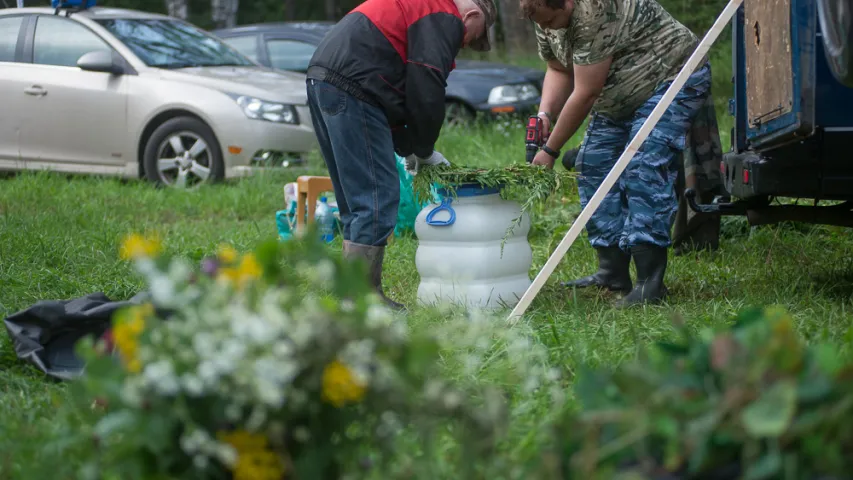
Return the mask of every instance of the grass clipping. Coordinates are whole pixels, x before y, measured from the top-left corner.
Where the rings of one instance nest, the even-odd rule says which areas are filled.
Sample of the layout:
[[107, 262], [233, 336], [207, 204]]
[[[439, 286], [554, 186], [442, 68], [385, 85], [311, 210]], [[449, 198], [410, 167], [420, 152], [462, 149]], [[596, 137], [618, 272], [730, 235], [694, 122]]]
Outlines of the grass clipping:
[[485, 188], [493, 187], [500, 189], [501, 198], [518, 202], [521, 207], [521, 214], [511, 223], [504, 240], [510, 235], [513, 228], [521, 223], [525, 213], [529, 214], [534, 207], [545, 204], [552, 197], [562, 198], [567, 193], [577, 174], [564, 170], [550, 169], [538, 166], [516, 164], [494, 168], [486, 168], [464, 167], [451, 164], [450, 166], [422, 166], [413, 179], [413, 189], [416, 201], [420, 204], [433, 201], [433, 188], [444, 188], [450, 196], [455, 198], [458, 186], [475, 184]]

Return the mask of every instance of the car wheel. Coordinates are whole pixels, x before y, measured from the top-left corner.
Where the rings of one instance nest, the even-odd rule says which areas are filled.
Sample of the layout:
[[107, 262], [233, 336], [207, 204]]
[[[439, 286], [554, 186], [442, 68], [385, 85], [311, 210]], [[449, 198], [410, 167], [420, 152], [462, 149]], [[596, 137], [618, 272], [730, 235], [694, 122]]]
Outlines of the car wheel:
[[473, 110], [462, 102], [456, 101], [450, 101], [446, 103], [445, 112], [445, 120], [448, 125], [453, 126], [463, 125], [471, 122], [475, 119], [475, 114]]
[[224, 178], [224, 164], [221, 150], [210, 127], [198, 119], [190, 117], [176, 117], [165, 122], [154, 131], [146, 143], [143, 156], [143, 165], [146, 177], [150, 181], [158, 185], [192, 188], [204, 184], [217, 182]]

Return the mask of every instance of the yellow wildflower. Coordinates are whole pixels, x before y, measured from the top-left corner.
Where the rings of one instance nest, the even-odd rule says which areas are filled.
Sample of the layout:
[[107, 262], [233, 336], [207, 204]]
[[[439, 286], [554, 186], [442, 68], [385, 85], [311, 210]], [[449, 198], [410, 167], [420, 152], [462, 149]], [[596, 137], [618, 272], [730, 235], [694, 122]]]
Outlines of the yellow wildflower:
[[342, 407], [347, 403], [352, 403], [360, 401], [365, 396], [365, 385], [357, 379], [348, 366], [336, 360], [325, 367], [322, 378], [322, 395], [324, 400], [338, 408]]
[[244, 431], [236, 431], [228, 433], [220, 432], [216, 435], [220, 441], [227, 443], [233, 447], [237, 453], [237, 460], [232, 468], [233, 480], [280, 480], [284, 477], [285, 469], [284, 464], [279, 456], [269, 448], [267, 438], [262, 434], [255, 434]]
[[221, 244], [218, 248], [217, 252], [217, 256], [220, 261], [226, 264], [232, 264], [236, 261], [238, 256], [238, 252], [230, 245], [226, 244]]
[[153, 257], [159, 254], [162, 250], [161, 242], [157, 236], [144, 237], [135, 233], [125, 237], [120, 248], [120, 257], [125, 260], [137, 259], [144, 257]]
[[235, 267], [226, 267], [219, 270], [219, 279], [237, 285], [240, 289], [247, 283], [260, 277], [263, 272], [253, 253], [246, 253], [241, 259], [240, 263]]
[[135, 373], [141, 372], [142, 364], [138, 357], [138, 339], [145, 327], [145, 318], [154, 312], [153, 305], [149, 303], [130, 308], [127, 315], [116, 324], [113, 329], [113, 341], [121, 356], [128, 371]]

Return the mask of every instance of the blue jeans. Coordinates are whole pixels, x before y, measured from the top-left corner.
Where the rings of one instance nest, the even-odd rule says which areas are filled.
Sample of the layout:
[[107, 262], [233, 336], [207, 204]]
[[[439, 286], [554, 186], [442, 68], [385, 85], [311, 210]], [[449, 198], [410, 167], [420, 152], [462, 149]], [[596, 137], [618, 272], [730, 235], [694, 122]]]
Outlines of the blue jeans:
[[325, 82], [307, 79], [308, 103], [316, 136], [332, 182], [343, 228], [343, 238], [354, 243], [375, 246], [385, 246], [396, 225], [399, 204], [400, 190], [393, 140], [387, 118], [381, 109], [359, 100], [347, 93]]
[[[667, 247], [671, 245], [670, 233], [678, 206], [675, 185], [678, 174], [678, 161], [685, 148], [687, 135], [692, 122], [710, 94], [711, 80], [710, 66], [706, 64], [689, 77], [685, 84], [630, 162], [617, 182], [604, 198], [586, 226], [590, 242], [594, 248], [620, 246], [624, 251], [641, 244]], [[597, 114], [593, 114], [576, 161], [580, 199], [584, 208], [663, 96], [671, 83], [667, 82], [659, 87], [653, 96], [642, 105], [631, 118], [619, 121]]]

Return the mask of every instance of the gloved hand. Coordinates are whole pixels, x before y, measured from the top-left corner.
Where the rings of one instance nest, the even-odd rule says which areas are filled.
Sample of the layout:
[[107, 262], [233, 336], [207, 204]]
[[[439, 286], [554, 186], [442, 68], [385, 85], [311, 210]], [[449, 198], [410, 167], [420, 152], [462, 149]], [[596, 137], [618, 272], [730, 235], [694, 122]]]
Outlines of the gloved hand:
[[450, 165], [450, 163], [440, 152], [434, 151], [427, 159], [421, 158], [414, 154], [409, 155], [405, 159], [406, 165], [406, 169], [411, 175], [416, 175], [418, 170], [421, 165]]

